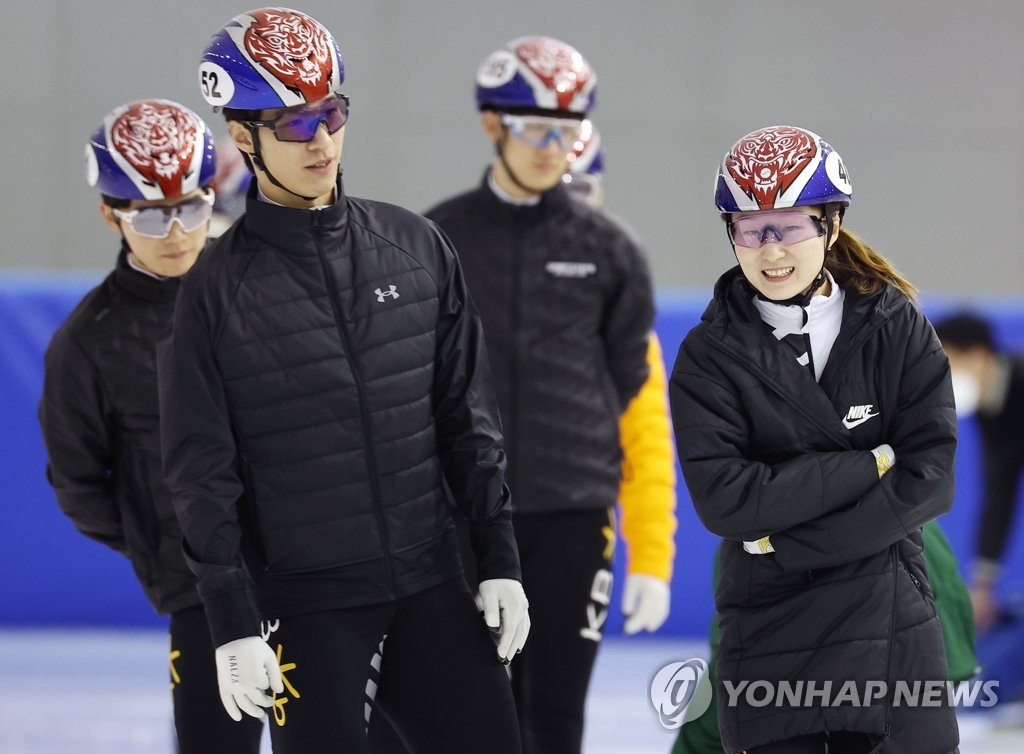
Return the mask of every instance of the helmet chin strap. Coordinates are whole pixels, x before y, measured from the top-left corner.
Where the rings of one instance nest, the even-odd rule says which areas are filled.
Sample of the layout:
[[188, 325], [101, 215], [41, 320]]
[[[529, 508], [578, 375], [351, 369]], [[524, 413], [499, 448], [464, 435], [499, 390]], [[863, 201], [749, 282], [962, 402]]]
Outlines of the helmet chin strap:
[[803, 324], [806, 324], [808, 316], [806, 308], [817, 291], [823, 286], [827, 279], [825, 273], [824, 260], [822, 266], [808, 288], [803, 292], [781, 301], [769, 299], [758, 292], [758, 296], [773, 303], [789, 306], [795, 305], [801, 307], [803, 311]]
[[272, 184], [293, 195], [308, 201], [312, 201], [317, 198], [300, 194], [283, 185], [270, 171], [262, 159], [260, 142], [257, 128], [253, 126], [247, 126], [251, 134], [254, 147], [254, 152], [251, 158], [254, 166], [266, 174]]
[[500, 141], [495, 144], [495, 150], [501, 164], [512, 182], [519, 188], [532, 196], [539, 196], [548, 190], [539, 191], [526, 185], [520, 180], [507, 161], [505, 157], [503, 148], [509, 137], [509, 133], [507, 127], [502, 125], [502, 137]]

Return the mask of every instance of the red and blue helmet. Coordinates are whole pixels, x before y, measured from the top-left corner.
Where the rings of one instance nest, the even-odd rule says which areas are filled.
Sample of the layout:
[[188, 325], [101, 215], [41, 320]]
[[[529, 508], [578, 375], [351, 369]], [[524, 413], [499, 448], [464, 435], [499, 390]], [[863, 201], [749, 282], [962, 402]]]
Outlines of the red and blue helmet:
[[569, 162], [569, 173], [583, 174], [601, 177], [603, 173], [604, 148], [600, 133], [590, 120], [585, 120], [581, 131], [580, 138], [576, 143]]
[[286, 108], [315, 102], [332, 93], [339, 93], [344, 79], [343, 60], [333, 36], [322, 24], [304, 13], [286, 8], [269, 7], [249, 11], [235, 17], [214, 34], [202, 57], [199, 67], [199, 83], [203, 98], [216, 110], [223, 108], [250, 110]]
[[563, 177], [563, 182], [573, 193], [594, 206], [601, 206], [603, 202], [603, 190], [601, 184], [603, 173], [604, 149], [600, 133], [589, 119], [585, 119], [582, 124], [580, 136], [571, 153], [568, 170]]
[[212, 184], [215, 193], [214, 212], [234, 221], [245, 211], [246, 196], [253, 174], [242, 155], [229, 137], [218, 141], [217, 147], [218, 153], [217, 169]]
[[199, 116], [191, 110], [175, 102], [159, 99], [145, 99], [131, 102], [118, 107], [106, 115], [102, 124], [92, 135], [85, 149], [85, 170], [88, 183], [107, 196], [130, 200], [161, 200], [186, 195], [212, 182], [216, 169], [216, 153], [212, 133]]
[[716, 178], [715, 204], [719, 211], [724, 213], [777, 209], [837, 203], [847, 207], [852, 199], [852, 186], [844, 162], [838, 153], [816, 133], [797, 127], [782, 125], [758, 129], [741, 138], [725, 155]]
[[478, 69], [476, 80], [476, 98], [478, 109], [504, 111], [543, 110], [584, 115], [592, 110], [595, 104], [597, 77], [583, 56], [571, 45], [553, 38], [541, 36], [516, 38], [489, 55]]

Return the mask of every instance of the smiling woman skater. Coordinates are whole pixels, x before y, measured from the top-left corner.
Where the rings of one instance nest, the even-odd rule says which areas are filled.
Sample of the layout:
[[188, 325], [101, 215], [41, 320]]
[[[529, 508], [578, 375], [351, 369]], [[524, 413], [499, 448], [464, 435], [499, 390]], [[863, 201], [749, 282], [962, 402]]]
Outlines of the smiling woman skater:
[[681, 467], [694, 505], [705, 527], [723, 539], [716, 603], [722, 637], [717, 665], [720, 730], [728, 754], [909, 752], [939, 754], [957, 751], [958, 735], [954, 713], [943, 694], [897, 703], [896, 690], [929, 683], [942, 690], [948, 675], [934, 599], [923, 562], [920, 526], [949, 510], [952, 503], [956, 421], [948, 362], [929, 322], [915, 305], [913, 286], [885, 259], [862, 242], [842, 224], [853, 190], [842, 158], [822, 137], [801, 128], [774, 125], [743, 136], [724, 157], [716, 181], [716, 199], [738, 264], [723, 274], [701, 322], [684, 338], [672, 373], [670, 395]]

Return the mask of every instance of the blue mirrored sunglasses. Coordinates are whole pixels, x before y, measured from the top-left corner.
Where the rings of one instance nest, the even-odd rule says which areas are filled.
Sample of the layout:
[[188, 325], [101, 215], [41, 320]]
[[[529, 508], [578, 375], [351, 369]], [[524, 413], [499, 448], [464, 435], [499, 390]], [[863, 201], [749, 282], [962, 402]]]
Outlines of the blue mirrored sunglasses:
[[282, 142], [305, 143], [313, 139], [321, 124], [325, 124], [328, 134], [334, 134], [346, 124], [349, 114], [350, 99], [346, 95], [338, 94], [316, 105], [287, 110], [274, 119], [245, 121], [246, 125], [267, 128], [274, 132], [275, 138]]

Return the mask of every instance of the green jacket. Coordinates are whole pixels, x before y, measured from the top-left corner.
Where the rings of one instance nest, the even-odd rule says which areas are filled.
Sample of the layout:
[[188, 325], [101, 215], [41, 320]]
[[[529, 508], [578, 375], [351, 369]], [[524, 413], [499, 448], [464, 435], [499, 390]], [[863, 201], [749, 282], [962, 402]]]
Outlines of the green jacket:
[[[961, 681], [973, 677], [977, 671], [973, 614], [968, 592], [959, 572], [956, 559], [946, 537], [937, 523], [933, 520], [922, 528], [924, 552], [931, 587], [936, 599], [936, 608], [941, 623], [951, 681]], [[713, 694], [711, 706], [701, 717], [682, 726], [671, 754], [723, 754], [717, 723], [716, 702], [716, 677], [714, 669], [719, 639], [717, 616], [713, 616], [709, 636], [711, 655], [709, 663], [709, 673]], [[719, 555], [716, 550], [713, 578], [715, 586], [718, 580]]]

